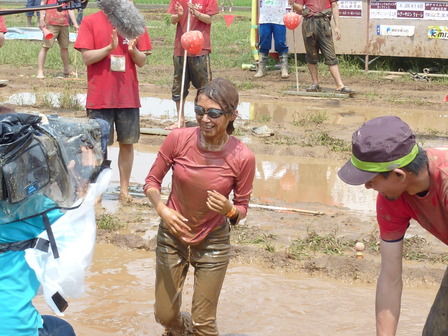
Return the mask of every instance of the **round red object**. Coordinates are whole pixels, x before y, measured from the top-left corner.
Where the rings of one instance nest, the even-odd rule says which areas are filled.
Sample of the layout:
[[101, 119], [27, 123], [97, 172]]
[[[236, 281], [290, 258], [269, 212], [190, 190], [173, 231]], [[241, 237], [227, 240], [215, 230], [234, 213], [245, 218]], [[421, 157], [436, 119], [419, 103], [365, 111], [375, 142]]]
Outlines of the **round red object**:
[[298, 27], [302, 19], [302, 16], [294, 12], [289, 12], [283, 17], [283, 21], [285, 25], [288, 29], [293, 30]]
[[184, 49], [191, 54], [195, 55], [201, 52], [203, 47], [204, 41], [203, 37], [202, 32], [195, 30], [194, 31], [190, 31], [183, 34], [181, 38], [181, 44]]

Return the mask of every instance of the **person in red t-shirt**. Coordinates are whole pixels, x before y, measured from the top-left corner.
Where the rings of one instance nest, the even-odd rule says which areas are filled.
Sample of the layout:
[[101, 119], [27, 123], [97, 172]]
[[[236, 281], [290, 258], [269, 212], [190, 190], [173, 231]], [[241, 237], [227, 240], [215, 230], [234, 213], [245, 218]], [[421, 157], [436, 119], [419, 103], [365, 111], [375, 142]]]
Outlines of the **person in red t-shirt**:
[[[228, 80], [219, 78], [209, 82], [197, 91], [195, 102], [196, 120], [200, 126], [176, 129], [169, 134], [160, 149], [158, 155], [145, 180], [144, 192], [161, 218], [157, 239], [156, 255], [155, 314], [156, 320], [167, 329], [165, 335], [182, 335], [191, 325], [195, 336], [218, 336], [216, 324], [217, 305], [230, 256], [230, 224], [235, 225], [246, 216], [255, 172], [255, 156], [241, 141], [231, 135], [234, 129], [233, 123], [238, 113], [237, 109], [239, 98], [235, 86]], [[195, 283], [192, 302], [191, 317], [180, 313], [182, 289], [190, 263], [195, 269]], [[167, 204], [163, 203], [160, 196], [162, 179], [172, 169], [172, 188]], [[233, 201], [227, 199], [233, 190]]]
[[347, 94], [354, 94], [355, 91], [344, 85], [342, 81], [338, 65], [338, 60], [335, 52], [331, 22], [332, 17], [334, 22], [334, 29], [336, 36], [336, 40], [341, 40], [341, 33], [339, 27], [339, 13], [338, 0], [288, 0], [291, 8], [303, 16], [302, 31], [303, 38], [306, 51], [305, 59], [308, 65], [312, 81], [312, 85], [305, 90], [308, 92], [320, 92], [321, 88], [319, 84], [318, 73], [318, 62], [319, 50], [325, 58], [325, 64], [329, 66], [329, 70], [335, 82], [337, 92]]
[[113, 145], [115, 128], [119, 145], [119, 154], [118, 165], [120, 176], [120, 201], [133, 201], [128, 191], [134, 156], [134, 149], [133, 144], [138, 142], [140, 134], [139, 111], [140, 101], [136, 66], [143, 67], [146, 62], [146, 58], [152, 48], [149, 35], [145, 27], [145, 33], [137, 38], [130, 41], [119, 35], [107, 18], [103, 10], [83, 18], [74, 47], [82, 53], [82, 58], [87, 67], [87, 75], [88, 87], [86, 103], [87, 115], [91, 118], [99, 118], [107, 121], [110, 125], [109, 145]]
[[[364, 184], [366, 188], [378, 191], [377, 204], [377, 219], [380, 227], [381, 245], [381, 271], [378, 279], [376, 295], [376, 323], [377, 335], [395, 335], [397, 328], [400, 312], [401, 295], [403, 287], [402, 276], [402, 262], [403, 240], [412, 218], [424, 228], [444, 243], [448, 245], [448, 147], [441, 148], [423, 149], [416, 144], [415, 136], [407, 124], [397, 117], [386, 116], [373, 119], [367, 122], [352, 135], [352, 157], [338, 172], [339, 177], [346, 183], [352, 185]], [[423, 330], [423, 336], [448, 335], [448, 268]]]
[[171, 23], [177, 25], [174, 47], [173, 63], [174, 65], [174, 74], [172, 90], [172, 98], [176, 105], [178, 116], [178, 121], [166, 129], [172, 129], [185, 126], [184, 113], [184, 106], [180, 107], [182, 83], [182, 77], [185, 51], [181, 44], [181, 37], [187, 31], [188, 17], [190, 17], [190, 31], [196, 30], [202, 32], [204, 41], [203, 48], [201, 52], [195, 55], [187, 54], [183, 93], [183, 105], [185, 104], [185, 99], [188, 95], [188, 90], [191, 82], [196, 89], [203, 87], [206, 83], [212, 79], [209, 54], [211, 53], [210, 32], [211, 30], [212, 16], [219, 13], [219, 9], [217, 0], [193, 0], [190, 2], [187, 0], [171, 0], [168, 11], [171, 16]]
[[2, 16], [0, 16], [0, 49], [4, 44], [4, 35], [7, 31], [7, 29], [6, 25]]
[[[45, 28], [54, 35], [49, 39], [45, 39], [45, 32], [43, 38], [43, 44], [38, 56], [38, 69], [37, 78], [44, 79], [44, 65], [48, 51], [53, 45], [56, 39], [57, 40], [60, 48], [60, 53], [63, 64], [63, 75], [67, 77], [70, 75], [70, 64], [68, 46], [69, 48], [69, 24], [68, 17], [70, 16], [76, 32], [77, 32], [79, 27], [76, 21], [73, 10], [67, 10], [59, 11], [56, 9], [52, 9], [48, 10], [40, 11], [39, 27], [43, 32]], [[57, 0], [42, 0], [41, 5], [57, 4]]]

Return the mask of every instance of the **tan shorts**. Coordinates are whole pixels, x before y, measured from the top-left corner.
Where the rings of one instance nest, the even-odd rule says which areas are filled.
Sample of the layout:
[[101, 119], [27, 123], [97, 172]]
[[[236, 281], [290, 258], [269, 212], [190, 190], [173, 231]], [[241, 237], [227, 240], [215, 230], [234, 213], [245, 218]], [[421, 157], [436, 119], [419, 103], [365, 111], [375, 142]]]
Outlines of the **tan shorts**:
[[69, 26], [62, 26], [46, 25], [47, 29], [53, 34], [53, 36], [50, 40], [43, 39], [43, 47], [46, 48], [50, 49], [53, 45], [55, 42], [55, 40], [57, 40], [60, 47], [61, 48], [65, 48], [66, 50], [69, 46]]

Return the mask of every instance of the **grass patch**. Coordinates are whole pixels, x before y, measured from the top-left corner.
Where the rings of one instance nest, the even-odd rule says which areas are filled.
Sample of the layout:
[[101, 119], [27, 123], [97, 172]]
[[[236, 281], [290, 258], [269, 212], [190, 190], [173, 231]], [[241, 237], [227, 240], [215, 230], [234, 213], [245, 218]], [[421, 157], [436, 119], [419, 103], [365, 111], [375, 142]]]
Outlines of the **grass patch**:
[[326, 131], [322, 131], [313, 133], [308, 137], [308, 141], [304, 143], [305, 146], [309, 146], [311, 147], [317, 145], [321, 145], [327, 147], [332, 151], [338, 152], [347, 151], [351, 151], [351, 144], [345, 141], [333, 137]]
[[110, 214], [106, 213], [103, 213], [97, 217], [97, 227], [98, 229], [102, 229], [112, 231], [120, 229], [124, 227], [124, 224], [116, 217]]
[[327, 112], [325, 111], [313, 111], [311, 112], [307, 112], [302, 114], [297, 112], [294, 113], [293, 118], [293, 124], [297, 126], [301, 126], [302, 127], [310, 125], [315, 125], [316, 127], [324, 123], [328, 118]]
[[348, 241], [338, 237], [336, 232], [324, 235], [323, 236], [318, 234], [314, 231], [309, 231], [306, 238], [298, 238], [292, 242], [288, 248], [288, 252], [293, 258], [299, 259], [304, 256], [308, 256], [310, 252], [316, 253], [317, 252], [323, 253], [327, 255], [341, 255], [347, 250], [351, 250], [354, 245], [354, 241]]
[[245, 225], [239, 225], [234, 228], [234, 231], [237, 231], [235, 238], [237, 244], [254, 245], [260, 245], [267, 251], [271, 253], [275, 253], [275, 247], [273, 242], [276, 238], [275, 234], [259, 234], [257, 227], [252, 227]]

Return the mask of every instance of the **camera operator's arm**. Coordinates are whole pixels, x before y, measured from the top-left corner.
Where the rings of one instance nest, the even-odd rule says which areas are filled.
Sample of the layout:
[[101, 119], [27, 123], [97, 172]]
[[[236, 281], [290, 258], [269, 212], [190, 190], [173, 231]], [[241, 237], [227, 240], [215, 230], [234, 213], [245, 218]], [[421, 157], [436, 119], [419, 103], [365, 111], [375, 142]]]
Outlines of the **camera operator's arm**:
[[118, 30], [114, 29], [111, 36], [111, 43], [105, 47], [104, 48], [92, 50], [88, 49], [81, 49], [82, 57], [83, 57], [83, 61], [87, 66], [98, 62], [102, 60], [103, 59], [115, 49], [118, 45], [118, 36], [117, 31]]

